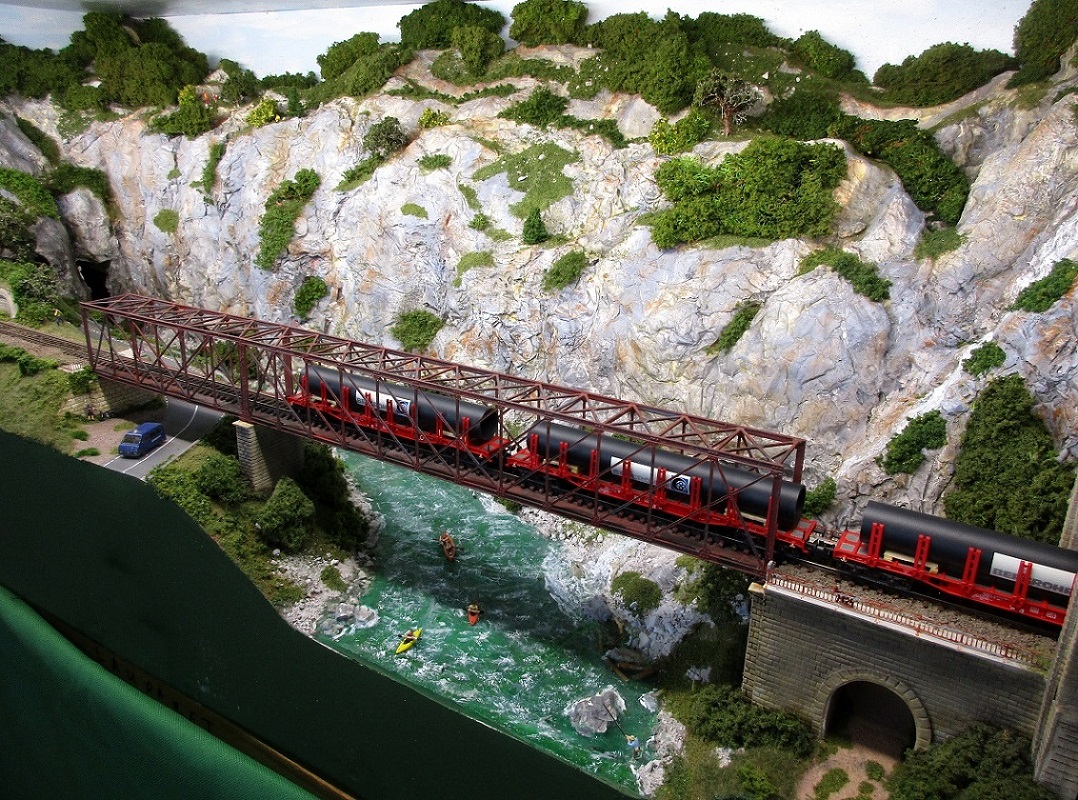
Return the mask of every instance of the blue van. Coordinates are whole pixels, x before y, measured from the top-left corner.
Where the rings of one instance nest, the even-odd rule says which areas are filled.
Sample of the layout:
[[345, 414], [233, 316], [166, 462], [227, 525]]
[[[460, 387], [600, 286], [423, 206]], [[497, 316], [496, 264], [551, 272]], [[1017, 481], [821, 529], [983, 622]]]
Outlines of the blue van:
[[141, 423], [136, 429], [125, 434], [118, 447], [118, 451], [121, 456], [131, 458], [139, 458], [166, 442], [167, 437], [162, 424], [154, 422]]

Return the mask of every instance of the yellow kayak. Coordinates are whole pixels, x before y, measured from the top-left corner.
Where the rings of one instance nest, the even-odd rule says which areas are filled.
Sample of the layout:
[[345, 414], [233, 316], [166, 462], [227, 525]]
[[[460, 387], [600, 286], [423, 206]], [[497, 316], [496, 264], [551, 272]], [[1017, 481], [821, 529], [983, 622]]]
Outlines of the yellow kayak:
[[416, 628], [405, 635], [405, 636], [397, 647], [395, 651], [396, 654], [400, 654], [406, 651], [412, 647], [418, 639], [422, 633], [423, 628]]

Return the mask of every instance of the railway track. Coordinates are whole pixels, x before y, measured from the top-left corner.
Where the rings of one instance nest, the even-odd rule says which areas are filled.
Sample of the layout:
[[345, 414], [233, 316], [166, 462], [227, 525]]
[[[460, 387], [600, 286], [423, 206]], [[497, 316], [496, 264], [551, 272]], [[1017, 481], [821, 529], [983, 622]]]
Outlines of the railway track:
[[45, 333], [39, 330], [0, 320], [0, 335], [49, 348], [77, 358], [87, 358], [87, 352], [85, 344], [81, 342], [76, 342], [66, 338]]

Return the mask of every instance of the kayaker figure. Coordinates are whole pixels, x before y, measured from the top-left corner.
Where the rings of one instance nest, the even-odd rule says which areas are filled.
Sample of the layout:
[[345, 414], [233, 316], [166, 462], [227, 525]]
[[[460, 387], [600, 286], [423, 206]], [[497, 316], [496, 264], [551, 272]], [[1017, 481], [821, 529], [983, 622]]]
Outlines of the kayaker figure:
[[639, 759], [641, 752], [641, 744], [638, 738], [635, 735], [629, 734], [625, 736], [628, 747], [629, 747], [631, 751], [633, 759]]
[[406, 643], [415, 642], [418, 638], [414, 629], [409, 629], [403, 637], [402, 642]]
[[475, 625], [478, 621], [482, 613], [482, 610], [478, 602], [473, 601], [466, 608], [467, 617], [470, 624]]

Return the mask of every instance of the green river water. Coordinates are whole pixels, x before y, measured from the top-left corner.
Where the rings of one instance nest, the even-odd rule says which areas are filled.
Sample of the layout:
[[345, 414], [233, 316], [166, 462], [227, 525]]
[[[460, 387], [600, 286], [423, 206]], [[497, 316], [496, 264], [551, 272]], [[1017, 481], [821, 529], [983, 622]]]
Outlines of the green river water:
[[[566, 568], [559, 543], [543, 537], [514, 514], [464, 488], [360, 456], [344, 454], [348, 468], [385, 523], [376, 548], [376, 574], [370, 589], [358, 597], [360, 603], [378, 612], [378, 622], [369, 628], [349, 628], [336, 637], [319, 636], [323, 643], [400, 680], [441, 697], [464, 714], [514, 736], [635, 792], [632, 764], [622, 731], [612, 724], [606, 732], [589, 737], [576, 733], [568, 717], [569, 706], [612, 685], [625, 701], [626, 709], [619, 719], [622, 730], [647, 741], [658, 719], [640, 700], [654, 688], [643, 683], [620, 681], [602, 662], [604, 647], [601, 628], [565, 599], [559, 603], [548, 588], [548, 576]], [[438, 535], [448, 529], [460, 548], [456, 562], [447, 562], [438, 543]], [[421, 639], [405, 654], [393, 654], [402, 634], [411, 627], [423, 627]], [[477, 625], [469, 625], [464, 609], [474, 599], [485, 611]]]

